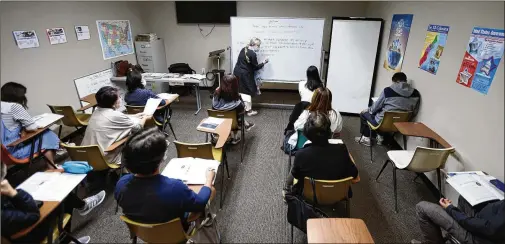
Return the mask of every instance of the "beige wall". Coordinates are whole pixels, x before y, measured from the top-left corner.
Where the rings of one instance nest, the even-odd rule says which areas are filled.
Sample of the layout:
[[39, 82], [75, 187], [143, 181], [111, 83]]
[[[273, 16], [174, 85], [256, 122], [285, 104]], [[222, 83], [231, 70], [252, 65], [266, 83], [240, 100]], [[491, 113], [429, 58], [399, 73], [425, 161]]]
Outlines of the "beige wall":
[[[102, 54], [100, 43], [97, 35], [96, 20], [119, 19], [129, 20], [134, 34], [145, 32], [146, 28], [140, 17], [138, 3], [114, 2], [1, 2], [0, 18], [1, 30], [1, 83], [3, 84], [9, 81], [16, 81], [23, 84], [28, 88], [29, 113], [36, 114], [50, 111], [45, 104], [71, 105], [77, 109], [80, 105], [73, 80], [86, 75], [109, 68], [111, 61], [126, 59], [136, 63], [135, 55], [124, 56], [114, 59], [104, 60]], [[14, 42], [12, 34], [13, 30], [35, 30], [41, 47], [29, 49], [19, 49]], [[67, 43], [55, 45], [51, 45], [45, 33], [46, 28], [63, 27], [67, 37]], [[88, 25], [90, 29], [91, 40], [77, 41], [73, 25]]]
[[[208, 69], [217, 67], [208, 58], [208, 52], [225, 48], [230, 45], [231, 38], [229, 25], [216, 25], [212, 33], [206, 38], [202, 37], [196, 24], [177, 24], [174, 2], [150, 2], [143, 12], [146, 20], [151, 31], [157, 33], [159, 37], [164, 38], [167, 58], [167, 64], [179, 62], [189, 63], [189, 65], [199, 73], [202, 68]], [[237, 1], [237, 15], [247, 17], [326, 17], [323, 45], [324, 49], [328, 49], [332, 16], [364, 16], [367, 4], [366, 2], [263, 2], [257, 1], [253, 2]], [[227, 52], [221, 65], [221, 69], [225, 69], [228, 73], [230, 71], [229, 52]], [[201, 25], [204, 34], [208, 33], [211, 29], [212, 25]]]
[[[402, 70], [413, 81], [413, 85], [419, 90], [422, 96], [421, 110], [417, 118], [435, 131], [448, 141], [456, 150], [456, 154], [448, 160], [446, 169], [450, 171], [457, 170], [483, 170], [503, 180], [504, 176], [504, 82], [503, 61], [501, 62], [488, 94], [484, 95], [456, 83], [456, 79], [473, 26], [504, 29], [504, 2], [375, 2], [370, 4], [367, 13], [368, 17], [379, 17], [385, 20], [383, 40], [375, 93], [377, 97], [382, 89], [390, 84], [392, 73], [382, 68], [392, 18], [392, 14], [414, 14], [413, 20]], [[437, 75], [433, 75], [417, 67], [429, 23], [451, 26], [448, 37]], [[408, 146], [411, 150], [417, 145], [425, 145], [426, 141], [409, 138]], [[451, 193], [450, 186], [446, 185], [446, 189]]]

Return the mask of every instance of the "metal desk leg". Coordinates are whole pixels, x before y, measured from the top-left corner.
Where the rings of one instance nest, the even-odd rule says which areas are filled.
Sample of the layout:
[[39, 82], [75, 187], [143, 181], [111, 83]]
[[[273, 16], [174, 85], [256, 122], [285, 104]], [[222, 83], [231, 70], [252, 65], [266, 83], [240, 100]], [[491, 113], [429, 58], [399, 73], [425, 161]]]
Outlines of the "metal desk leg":
[[201, 109], [201, 100], [200, 91], [199, 84], [195, 84], [196, 95], [197, 103], [197, 112], [196, 110], [195, 115], [197, 115]]

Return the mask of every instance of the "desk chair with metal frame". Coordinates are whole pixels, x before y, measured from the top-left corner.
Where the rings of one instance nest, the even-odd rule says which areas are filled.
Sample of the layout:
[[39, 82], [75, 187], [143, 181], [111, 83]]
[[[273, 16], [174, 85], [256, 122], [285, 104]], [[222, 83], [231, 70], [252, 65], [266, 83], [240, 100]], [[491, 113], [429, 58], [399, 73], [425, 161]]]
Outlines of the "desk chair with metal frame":
[[[58, 136], [60, 139], [61, 135], [62, 127], [63, 125], [71, 127], [75, 127], [78, 132], [81, 128], [85, 128], [88, 124], [91, 114], [81, 113], [83, 114], [75, 113], [75, 112], [71, 106], [59, 106], [51, 105], [47, 104], [47, 105], [50, 109], [52, 113], [62, 115], [65, 117], [61, 118], [61, 122], [59, 128]], [[83, 133], [83, 130], [80, 131]]]
[[177, 153], [177, 157], [180, 158], [189, 157], [207, 159], [212, 160], [216, 160], [221, 163], [218, 165], [221, 169], [221, 186], [222, 188], [220, 192], [220, 209], [222, 209], [223, 202], [224, 182], [224, 167], [226, 167], [227, 176], [230, 180], [230, 176], [228, 166], [227, 157], [224, 152], [224, 148], [214, 148], [210, 142], [204, 143], [185, 143], [177, 141], [173, 141], [176, 147]]
[[[162, 108], [158, 109], [159, 110], [163, 109], [164, 110], [164, 114], [163, 116], [164, 120], [163, 122], [159, 122], [154, 119], [154, 117], [150, 120], [146, 121], [146, 124], [143, 126], [146, 128], [153, 126], [157, 126], [164, 134], [168, 136], [168, 135], [165, 131], [167, 123], [175, 139], [177, 140], [176, 135], [173, 129], [172, 125], [170, 121], [172, 116], [172, 111], [169, 106], [170, 105], [166, 105]], [[125, 105], [127, 114], [135, 114], [142, 113], [144, 110], [145, 106], [139, 106]]]
[[387, 152], [388, 158], [385, 162], [376, 178], [376, 182], [389, 162], [393, 165], [393, 182], [394, 188], [395, 208], [395, 212], [398, 212], [397, 203], [397, 189], [396, 170], [406, 170], [418, 173], [430, 172], [436, 169], [437, 175], [438, 186], [440, 197], [442, 196], [441, 179], [440, 169], [444, 167], [448, 157], [454, 150], [454, 148], [447, 148], [441, 149], [421, 147], [417, 147], [415, 151], [399, 150], [391, 150]]
[[[409, 112], [395, 111], [386, 111], [384, 114], [383, 118], [379, 125], [375, 126], [368, 121], [367, 120], [368, 127], [369, 125], [370, 137], [370, 162], [373, 163], [373, 147], [372, 138], [371, 136], [373, 131], [391, 133], [395, 134], [394, 133], [398, 132], [398, 130], [394, 125], [394, 123], [399, 122], [408, 122], [410, 118], [411, 113]], [[406, 141], [404, 141], [405, 149], [406, 147]]]
[[[221, 111], [210, 109], [207, 110], [209, 118], [210, 117], [221, 118], [227, 118], [232, 119], [232, 121], [231, 130], [235, 132], [239, 130], [240, 128], [241, 134], [241, 162], [243, 162], [246, 138], [245, 137], [245, 119], [244, 114], [246, 113], [237, 114], [236, 110], [225, 111]], [[239, 115], [242, 122], [240, 126], [239, 125], [238, 121], [238, 117]]]

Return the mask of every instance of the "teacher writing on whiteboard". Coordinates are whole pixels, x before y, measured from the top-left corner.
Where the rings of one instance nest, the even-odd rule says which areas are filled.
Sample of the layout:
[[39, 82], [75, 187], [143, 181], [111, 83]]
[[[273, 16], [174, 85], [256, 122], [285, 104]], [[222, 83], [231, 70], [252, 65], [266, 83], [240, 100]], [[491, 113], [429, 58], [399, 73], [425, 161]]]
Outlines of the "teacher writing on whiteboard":
[[[262, 68], [270, 60], [266, 59], [263, 63], [258, 63], [257, 57], [257, 53], [259, 50], [261, 44], [261, 40], [257, 38], [252, 38], [247, 46], [242, 49], [239, 54], [237, 60], [233, 73], [237, 77], [239, 78], [239, 92], [254, 97], [257, 93], [258, 89], [254, 77], [254, 72]], [[248, 116], [252, 116], [257, 114], [257, 112], [250, 109], [247, 113]]]

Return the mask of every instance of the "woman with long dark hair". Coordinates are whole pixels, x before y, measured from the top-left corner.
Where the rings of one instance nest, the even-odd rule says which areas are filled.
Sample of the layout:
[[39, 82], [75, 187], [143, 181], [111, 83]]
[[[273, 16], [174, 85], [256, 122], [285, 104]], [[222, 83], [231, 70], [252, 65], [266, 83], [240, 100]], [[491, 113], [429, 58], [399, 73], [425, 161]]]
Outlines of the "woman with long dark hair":
[[319, 72], [316, 66], [309, 66], [306, 72], [307, 80], [304, 80], [299, 82], [299, 87], [298, 89], [301, 97], [301, 101], [307, 102], [311, 103], [312, 96], [315, 90], [320, 87], [323, 87], [323, 84], [319, 75]]
[[[212, 105], [213, 109], [218, 110], [225, 111], [236, 110], [237, 115], [241, 114], [245, 112], [245, 105], [238, 91], [239, 87], [238, 79], [235, 75], [231, 74], [227, 74], [222, 79], [219, 87], [215, 91], [213, 96]], [[232, 144], [237, 144], [241, 139], [238, 137], [239, 133], [232, 132]], [[244, 121], [247, 132], [255, 125], [250, 122]]]
[[[40, 140], [35, 140], [35, 142], [20, 144], [12, 147], [6, 146], [19, 139], [22, 131], [34, 131], [41, 128], [29, 114], [27, 110], [27, 98], [26, 96], [27, 88], [19, 83], [11, 82], [6, 82], [1, 88], [1, 113], [2, 117], [1, 130], [2, 144], [13, 157], [19, 159], [24, 159], [29, 157], [32, 144], [35, 143], [34, 148], [38, 148], [39, 146]], [[45, 151], [43, 153], [46, 159], [54, 166], [54, 151], [59, 149], [59, 143], [60, 141], [57, 135], [50, 130], [47, 130], [41, 134], [42, 144], [40, 148]]]

